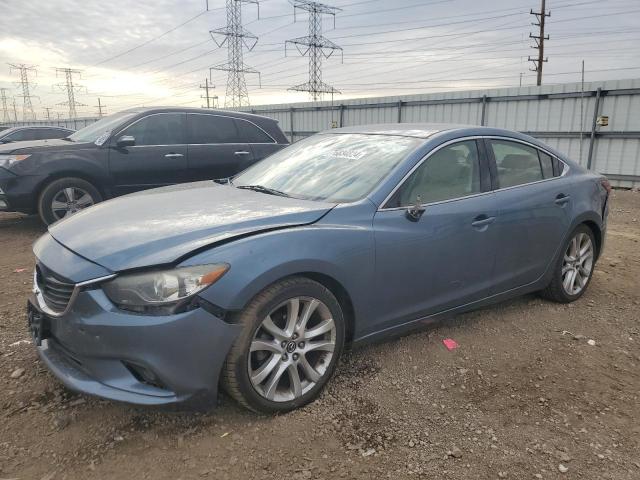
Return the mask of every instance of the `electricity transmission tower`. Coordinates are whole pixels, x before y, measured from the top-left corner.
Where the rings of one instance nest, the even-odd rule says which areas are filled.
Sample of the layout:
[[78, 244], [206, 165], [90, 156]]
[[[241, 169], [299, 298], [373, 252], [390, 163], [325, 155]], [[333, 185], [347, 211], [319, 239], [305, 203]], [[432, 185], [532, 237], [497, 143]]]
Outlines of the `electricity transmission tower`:
[[210, 31], [211, 36], [218, 47], [227, 46], [227, 62], [211, 67], [209, 71], [216, 70], [228, 72], [224, 106], [234, 108], [249, 105], [249, 98], [244, 74], [260, 74], [257, 70], [245, 64], [243, 58], [243, 45], [250, 52], [258, 42], [258, 37], [252, 34], [242, 26], [241, 11], [243, 4], [254, 4], [259, 7], [259, 0], [226, 0], [227, 26]]
[[56, 68], [56, 77], [59, 74], [64, 74], [65, 78], [65, 83], [56, 85], [60, 90], [66, 90], [68, 99], [67, 102], [62, 102], [57, 105], [69, 106], [69, 118], [73, 119], [77, 117], [76, 107], [79, 106], [87, 106], [86, 105], [75, 100], [75, 92], [84, 89], [84, 87], [74, 84], [73, 76], [76, 74], [80, 76], [81, 72], [82, 71], [69, 68]]
[[10, 72], [16, 69], [20, 74], [20, 80], [19, 84], [22, 90], [22, 95], [17, 96], [23, 98], [23, 121], [31, 120], [36, 118], [31, 99], [35, 97], [30, 94], [30, 85], [28, 75], [29, 71], [36, 73], [35, 67], [22, 64], [9, 64], [10, 68]]
[[539, 87], [542, 83], [542, 78], [543, 64], [547, 62], [549, 59], [544, 57], [544, 41], [549, 39], [549, 35], [545, 35], [545, 19], [551, 15], [551, 13], [546, 11], [546, 4], [545, 0], [541, 0], [541, 7], [540, 12], [535, 12], [531, 9], [530, 14], [536, 16], [537, 23], [532, 23], [532, 25], [539, 27], [539, 35], [534, 35], [530, 33], [529, 37], [533, 39], [535, 43], [535, 46], [530, 47], [538, 50], [538, 57], [536, 58], [528, 57], [528, 61], [532, 62], [534, 66], [531, 71], [537, 72], [537, 84]]
[[106, 112], [103, 110], [106, 106], [101, 103], [101, 100], [98, 96], [98, 105], [95, 107], [98, 108], [98, 117], [101, 118], [105, 115]]
[[205, 78], [205, 85], [200, 85], [199, 88], [205, 90], [205, 95], [200, 97], [203, 99], [206, 99], [206, 108], [217, 108], [218, 95], [209, 95], [209, 90], [214, 87], [210, 84], [208, 78]]
[[11, 122], [12, 120], [9, 110], [6, 93], [10, 89], [4, 88], [0, 88], [0, 100], [2, 108], [2, 122], [5, 123]]
[[321, 100], [323, 93], [340, 94], [338, 90], [322, 81], [322, 63], [323, 57], [328, 58], [337, 50], [342, 52], [342, 48], [322, 35], [322, 15], [332, 15], [335, 23], [335, 16], [341, 9], [312, 1], [302, 0], [296, 0], [292, 2], [294, 9], [294, 22], [297, 9], [309, 12], [309, 35], [285, 41], [285, 56], [288, 44], [293, 44], [301, 55], [309, 55], [309, 81], [305, 83], [289, 88], [289, 90], [309, 92], [313, 101]]

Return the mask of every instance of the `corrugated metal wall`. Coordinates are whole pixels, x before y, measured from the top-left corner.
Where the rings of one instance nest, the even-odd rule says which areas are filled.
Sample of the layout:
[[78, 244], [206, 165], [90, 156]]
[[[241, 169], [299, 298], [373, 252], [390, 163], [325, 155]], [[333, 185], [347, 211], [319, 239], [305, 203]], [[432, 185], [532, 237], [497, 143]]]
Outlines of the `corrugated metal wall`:
[[[416, 122], [456, 123], [492, 126], [525, 132], [539, 138], [582, 164], [607, 175], [620, 187], [640, 186], [640, 79], [585, 83], [583, 92], [580, 83], [522, 87], [417, 95], [258, 106], [241, 109], [276, 119], [293, 142], [317, 132], [334, 127], [379, 123]], [[78, 129], [96, 120], [96, 117], [71, 120], [58, 120], [50, 123]], [[608, 115], [610, 124], [605, 127], [595, 125], [596, 115]], [[47, 124], [46, 120], [27, 124]]]
[[[337, 126], [347, 126], [378, 123], [421, 122], [455, 123], [492, 126], [525, 132], [541, 139], [585, 166], [589, 164], [589, 151], [592, 143], [591, 168], [609, 175], [617, 186], [640, 186], [640, 79], [584, 83], [584, 93], [579, 83], [494, 89], [485, 90], [371, 98], [328, 102], [283, 104], [250, 107], [243, 110], [271, 117], [278, 121], [291, 140], [296, 141], [317, 132]], [[597, 114], [609, 116], [609, 125], [605, 127], [594, 126], [596, 104], [598, 108]]]

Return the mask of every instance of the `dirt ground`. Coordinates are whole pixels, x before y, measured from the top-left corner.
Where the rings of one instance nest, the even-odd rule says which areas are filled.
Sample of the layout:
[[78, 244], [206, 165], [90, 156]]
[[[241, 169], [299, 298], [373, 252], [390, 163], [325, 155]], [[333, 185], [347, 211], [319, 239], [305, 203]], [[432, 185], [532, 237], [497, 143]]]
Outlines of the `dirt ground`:
[[[50, 480], [92, 478], [135, 479], [368, 478], [483, 479], [502, 478], [640, 479], [640, 192], [616, 191], [612, 202], [607, 245], [586, 295], [574, 304], [565, 306], [546, 302], [533, 295], [471, 313], [411, 335], [356, 350], [344, 356], [337, 375], [319, 400], [300, 411], [272, 418], [245, 412], [226, 397], [218, 409], [207, 414], [166, 412], [132, 407], [70, 393], [55, 380], [38, 360], [26, 333], [25, 304], [31, 286], [32, 242], [44, 231], [37, 219], [5, 214], [0, 219], [0, 479]], [[444, 338], [455, 338], [460, 348], [449, 352], [441, 343]]]

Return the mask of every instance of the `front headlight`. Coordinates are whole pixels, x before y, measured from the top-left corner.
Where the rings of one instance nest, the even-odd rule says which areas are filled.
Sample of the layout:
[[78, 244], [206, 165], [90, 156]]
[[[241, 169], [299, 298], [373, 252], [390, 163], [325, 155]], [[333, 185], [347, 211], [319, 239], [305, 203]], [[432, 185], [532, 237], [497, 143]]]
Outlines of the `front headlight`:
[[184, 267], [161, 271], [150, 271], [119, 276], [114, 279], [103, 284], [102, 289], [112, 302], [122, 308], [142, 313], [156, 311], [160, 313], [173, 313], [176, 307], [187, 304], [190, 298], [200, 291], [218, 281], [229, 269], [229, 265], [225, 263]]
[[18, 161], [21, 161], [26, 159], [30, 157], [30, 155], [0, 155], [0, 167], [8, 168]]

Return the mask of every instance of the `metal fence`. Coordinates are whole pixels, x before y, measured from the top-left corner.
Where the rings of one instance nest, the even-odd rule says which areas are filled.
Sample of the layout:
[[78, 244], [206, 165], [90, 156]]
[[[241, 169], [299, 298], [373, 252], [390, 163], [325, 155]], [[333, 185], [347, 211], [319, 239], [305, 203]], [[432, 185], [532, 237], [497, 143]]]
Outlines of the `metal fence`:
[[[640, 79], [584, 83], [584, 91], [580, 83], [509, 88], [346, 100], [258, 106], [245, 108], [241, 110], [271, 117], [277, 120], [292, 142], [323, 130], [336, 127], [378, 123], [421, 122], [453, 123], [491, 126], [520, 131], [541, 139], [585, 166], [607, 175], [614, 185], [625, 187], [640, 186]], [[25, 122], [30, 125], [51, 123], [77, 129], [94, 122], [98, 118], [80, 118], [71, 120]], [[596, 121], [599, 115], [609, 116], [609, 125], [601, 128]]]
[[[359, 99], [336, 102], [316, 102], [260, 106], [242, 109], [246, 111], [275, 118], [293, 142], [327, 128], [378, 123], [427, 122], [481, 125], [517, 130], [538, 138], [587, 167], [608, 175], [615, 185], [626, 187], [640, 185], [640, 79], [584, 83], [584, 91], [580, 83], [470, 91]], [[596, 122], [599, 115], [609, 116], [609, 125], [601, 128]]]

